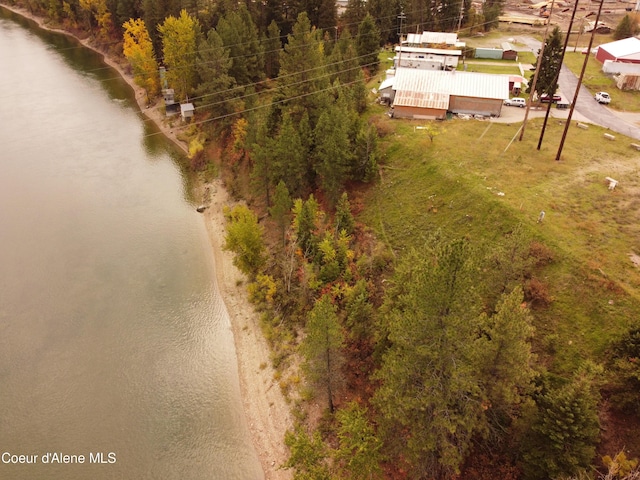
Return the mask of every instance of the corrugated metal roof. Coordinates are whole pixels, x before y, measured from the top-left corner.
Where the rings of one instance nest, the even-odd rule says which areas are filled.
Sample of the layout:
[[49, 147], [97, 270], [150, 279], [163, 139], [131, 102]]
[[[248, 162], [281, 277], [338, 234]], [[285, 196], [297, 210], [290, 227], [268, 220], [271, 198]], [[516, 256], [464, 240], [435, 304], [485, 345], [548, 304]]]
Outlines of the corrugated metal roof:
[[404, 45], [402, 46], [396, 46], [394, 51], [398, 52], [402, 51], [403, 53], [430, 54], [442, 55], [461, 56], [463, 51], [455, 49], [439, 49], [423, 47], [412, 47]]
[[515, 50], [511, 44], [512, 43], [507, 42], [503, 42], [501, 45], [503, 51], [513, 51]]
[[509, 98], [509, 75], [496, 75], [470, 72], [410, 69], [398, 68], [396, 73], [394, 89], [396, 90], [396, 104], [399, 98], [404, 102], [412, 101], [417, 103], [402, 103], [402, 105], [423, 106], [418, 104], [429, 94], [447, 97], [451, 95], [484, 98], [499, 99], [503, 100]]
[[395, 77], [389, 77], [391, 78], [386, 78], [380, 85], [378, 89], [378, 90], [382, 90], [386, 88], [393, 87], [393, 86], [395, 82]]
[[621, 58], [635, 54], [640, 53], [640, 40], [635, 37], [630, 37], [628, 38], [604, 44], [599, 47], [603, 49], [616, 58]]

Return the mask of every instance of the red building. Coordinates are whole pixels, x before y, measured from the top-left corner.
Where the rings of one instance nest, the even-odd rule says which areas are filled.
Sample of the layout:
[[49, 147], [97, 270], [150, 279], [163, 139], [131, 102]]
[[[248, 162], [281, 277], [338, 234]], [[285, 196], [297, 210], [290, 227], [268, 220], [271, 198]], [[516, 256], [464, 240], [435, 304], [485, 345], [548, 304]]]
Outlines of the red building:
[[632, 37], [612, 42], [606, 44], [600, 45], [596, 54], [596, 59], [602, 63], [606, 60], [610, 60], [615, 62], [628, 63], [640, 63], [640, 40], [635, 37]]

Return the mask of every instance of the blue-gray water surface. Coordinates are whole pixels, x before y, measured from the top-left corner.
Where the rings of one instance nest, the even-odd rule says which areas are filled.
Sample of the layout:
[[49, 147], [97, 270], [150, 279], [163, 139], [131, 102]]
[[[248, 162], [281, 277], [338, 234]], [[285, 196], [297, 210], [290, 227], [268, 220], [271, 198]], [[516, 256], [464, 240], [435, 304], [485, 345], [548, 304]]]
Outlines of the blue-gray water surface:
[[0, 291], [0, 479], [121, 479], [250, 480], [264, 478], [251, 442], [241, 404], [234, 346], [227, 313], [216, 289], [212, 257], [203, 222], [190, 201], [175, 149], [149, 126], [136, 108], [132, 90], [93, 52], [62, 35], [43, 31], [0, 7]]

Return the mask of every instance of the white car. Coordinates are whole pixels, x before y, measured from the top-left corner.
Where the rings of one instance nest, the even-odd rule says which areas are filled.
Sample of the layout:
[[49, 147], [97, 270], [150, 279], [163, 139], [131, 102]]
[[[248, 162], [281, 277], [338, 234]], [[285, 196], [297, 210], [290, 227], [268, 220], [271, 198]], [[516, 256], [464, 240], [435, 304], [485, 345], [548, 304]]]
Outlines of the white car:
[[608, 104], [611, 102], [611, 98], [608, 93], [604, 92], [597, 92], [594, 96], [595, 100], [602, 104]]
[[508, 106], [515, 106], [523, 108], [526, 106], [526, 99], [522, 98], [515, 97], [515, 98], [508, 99], [504, 101], [504, 104]]

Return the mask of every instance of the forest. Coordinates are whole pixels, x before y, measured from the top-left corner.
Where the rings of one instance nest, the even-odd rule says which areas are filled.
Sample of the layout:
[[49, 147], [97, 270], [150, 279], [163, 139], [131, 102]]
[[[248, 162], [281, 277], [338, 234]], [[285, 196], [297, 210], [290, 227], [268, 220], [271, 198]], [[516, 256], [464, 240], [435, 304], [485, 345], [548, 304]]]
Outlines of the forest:
[[248, 294], [259, 311], [281, 387], [296, 415], [297, 427], [283, 439], [292, 452], [286, 465], [297, 479], [504, 479], [639, 478], [637, 461], [616, 450], [603, 459], [595, 453], [601, 436], [601, 409], [604, 401], [621, 415], [636, 419], [640, 413], [640, 328], [636, 321], [597, 355], [584, 359], [571, 372], [555, 370], [536, 340], [538, 315], [554, 301], [543, 278], [557, 262], [553, 247], [542, 242], [527, 228], [515, 222], [490, 241], [437, 228], [407, 242], [407, 248], [392, 248], [360, 218], [368, 190], [375, 188], [395, 147], [382, 110], [372, 108], [370, 88], [381, 75], [381, 60], [401, 33], [426, 30], [447, 31], [479, 25], [487, 31], [495, 26], [503, 2], [485, 1], [482, 11], [474, 11], [470, 1], [394, 0], [349, 0], [346, 11], [339, 17], [333, 0], [250, 1], [200, 0], [12, 0], [64, 28], [92, 36], [104, 51], [127, 58], [136, 83], [146, 90], [150, 104], [158, 100], [165, 85], [175, 90], [176, 100], [194, 102], [197, 116], [184, 133], [189, 138], [189, 167], [203, 175], [220, 174], [231, 194], [246, 201], [228, 211], [226, 248], [236, 253], [235, 264], [248, 278]]

